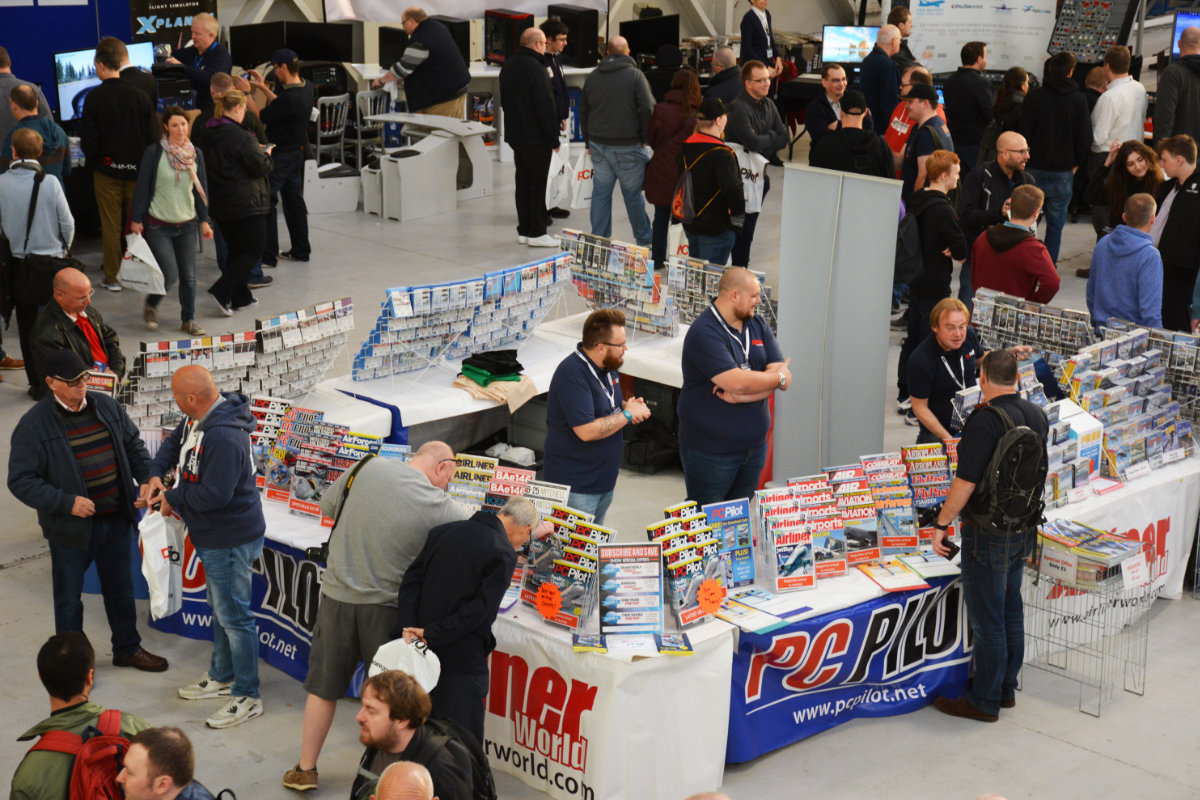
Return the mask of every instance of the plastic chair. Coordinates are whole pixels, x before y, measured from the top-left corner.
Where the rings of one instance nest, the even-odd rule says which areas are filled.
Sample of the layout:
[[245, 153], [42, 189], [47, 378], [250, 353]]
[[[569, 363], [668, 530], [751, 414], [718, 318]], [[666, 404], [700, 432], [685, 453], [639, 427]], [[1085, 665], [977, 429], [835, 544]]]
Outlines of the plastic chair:
[[344, 138], [347, 148], [353, 143], [355, 167], [361, 170], [364, 165], [364, 149], [369, 157], [372, 148], [383, 146], [384, 123], [368, 121], [367, 117], [388, 112], [388, 93], [383, 90], [359, 91], [355, 97], [356, 114], [354, 124], [348, 127]]
[[316, 145], [318, 166], [322, 161], [322, 156], [327, 153], [332, 154], [331, 161], [338, 161], [342, 158], [344, 134], [350, 106], [350, 95], [346, 94], [318, 98], [316, 106], [318, 113]]

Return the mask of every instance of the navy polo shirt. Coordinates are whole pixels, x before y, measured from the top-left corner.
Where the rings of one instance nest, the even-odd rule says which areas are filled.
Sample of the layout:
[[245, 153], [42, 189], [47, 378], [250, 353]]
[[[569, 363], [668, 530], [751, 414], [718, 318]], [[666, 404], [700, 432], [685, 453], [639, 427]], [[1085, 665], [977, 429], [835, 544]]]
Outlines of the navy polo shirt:
[[545, 439], [544, 475], [546, 480], [570, 485], [573, 491], [584, 494], [601, 494], [614, 490], [620, 465], [623, 437], [619, 431], [601, 439], [585, 442], [576, 435], [573, 428], [620, 411], [623, 400], [617, 371], [598, 368], [582, 351], [580, 344], [576, 350], [559, 364], [552, 378], [547, 397], [547, 431]]
[[985, 353], [973, 327], [968, 326], [965, 340], [961, 347], [952, 351], [943, 350], [932, 332], [915, 348], [907, 363], [907, 383], [910, 396], [914, 398], [927, 399], [931, 411], [944, 428], [953, 433], [955, 429], [953, 425], [952, 397], [961, 389], [977, 385], [977, 362]]
[[679, 439], [681, 447], [713, 454], [733, 454], [763, 445], [770, 423], [770, 411], [767, 399], [752, 403], [736, 404], [727, 403], [713, 393], [713, 377], [728, 370], [738, 368], [747, 361], [744, 348], [748, 340], [750, 369], [763, 372], [767, 365], [784, 360], [769, 326], [758, 315], [743, 323], [743, 332], [739, 334], [727, 325], [711, 304], [691, 325], [685, 337], [682, 352], [683, 384], [678, 403]]

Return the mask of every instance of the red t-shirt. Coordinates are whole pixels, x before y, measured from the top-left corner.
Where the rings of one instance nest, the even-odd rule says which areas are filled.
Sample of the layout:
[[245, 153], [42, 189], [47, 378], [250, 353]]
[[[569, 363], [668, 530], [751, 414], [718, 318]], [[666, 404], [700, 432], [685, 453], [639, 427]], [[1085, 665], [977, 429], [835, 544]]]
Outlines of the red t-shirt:
[[[912, 126], [912, 120], [907, 111], [906, 102], [901, 101], [893, 112], [884, 132], [884, 137], [890, 149], [897, 155], [902, 153]], [[944, 107], [940, 105], [936, 111], [944, 123], [946, 119]], [[900, 170], [896, 169], [896, 176], [900, 179]]]

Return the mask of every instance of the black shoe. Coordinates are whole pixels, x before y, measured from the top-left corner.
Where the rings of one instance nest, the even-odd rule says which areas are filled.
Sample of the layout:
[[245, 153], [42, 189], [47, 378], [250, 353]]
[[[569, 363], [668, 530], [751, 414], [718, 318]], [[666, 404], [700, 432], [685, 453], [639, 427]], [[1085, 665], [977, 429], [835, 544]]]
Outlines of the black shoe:
[[548, 210], [549, 216], [553, 218], [562, 219], [568, 218], [570, 215], [570, 211], [556, 207]]
[[251, 289], [263, 288], [271, 286], [273, 282], [273, 278], [269, 276], [263, 276], [262, 278], [256, 279], [252, 279], [247, 283], [247, 287]]
[[294, 255], [292, 250], [280, 252], [281, 257], [289, 260], [301, 262], [307, 262], [310, 260], [308, 255], [302, 256]]

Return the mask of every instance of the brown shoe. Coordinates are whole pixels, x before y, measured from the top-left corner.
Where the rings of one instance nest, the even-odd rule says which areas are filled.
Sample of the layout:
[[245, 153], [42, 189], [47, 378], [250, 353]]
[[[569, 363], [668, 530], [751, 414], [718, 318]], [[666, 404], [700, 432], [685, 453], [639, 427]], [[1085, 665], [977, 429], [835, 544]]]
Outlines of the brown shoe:
[[113, 658], [113, 665], [117, 667], [132, 667], [139, 670], [149, 672], [162, 672], [168, 670], [168, 660], [140, 648], [132, 655], [125, 658]]
[[15, 370], [24, 369], [25, 365], [24, 360], [14, 358], [10, 356], [6, 356], [2, 359], [0, 359], [0, 369], [7, 370]]
[[1076, 276], [1080, 278], [1089, 278], [1090, 274], [1090, 268], [1078, 268], [1075, 272]]
[[316, 768], [309, 770], [302, 770], [298, 763], [294, 768], [287, 771], [283, 778], [283, 785], [287, 788], [299, 791], [306, 791], [318, 788], [318, 772]]
[[999, 720], [999, 714], [986, 714], [972, 706], [965, 696], [957, 699], [950, 699], [945, 696], [934, 698], [934, 705], [940, 711], [949, 715], [985, 722], [994, 722]]
[[1015, 696], [1003, 698], [1000, 702], [1000, 707], [1004, 709], [1009, 709], [1014, 708], [1016, 704], [1015, 700]]

